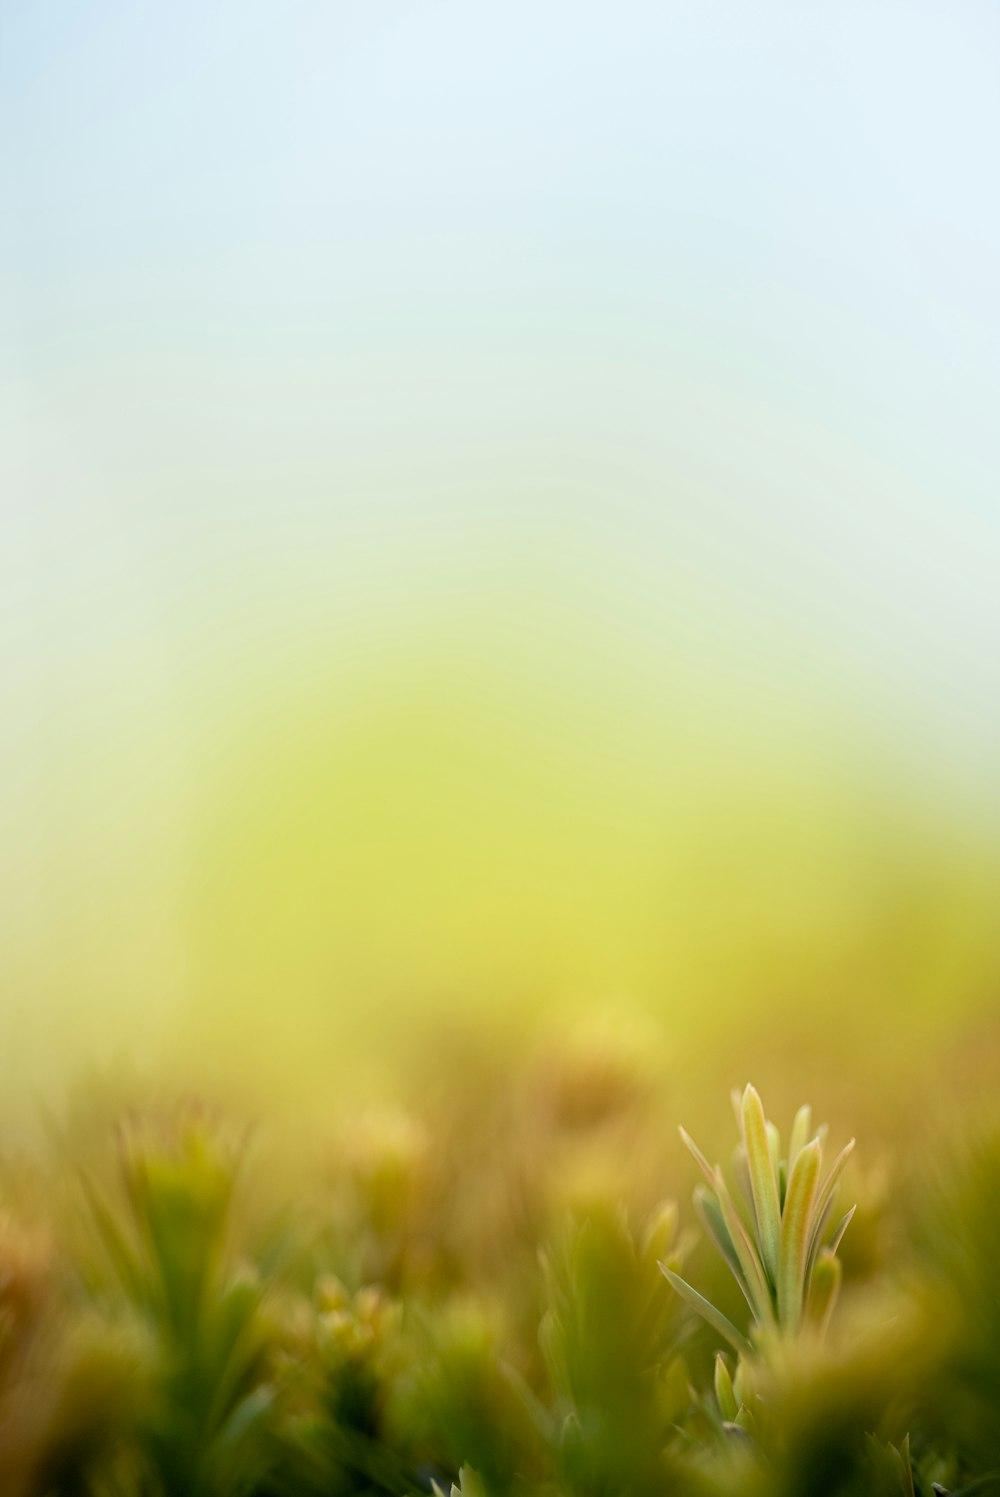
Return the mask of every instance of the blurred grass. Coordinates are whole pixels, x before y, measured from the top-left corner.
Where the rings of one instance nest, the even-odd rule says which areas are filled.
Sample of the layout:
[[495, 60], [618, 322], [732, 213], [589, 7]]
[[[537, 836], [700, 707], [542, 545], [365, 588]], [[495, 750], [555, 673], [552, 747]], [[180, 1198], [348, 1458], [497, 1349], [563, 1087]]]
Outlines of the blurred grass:
[[[869, 1104], [841, 1196], [860, 1204], [843, 1245], [844, 1295], [826, 1344], [790, 1337], [747, 1372], [766, 1419], [753, 1449], [727, 1436], [711, 1401], [716, 1336], [673, 1294], [656, 1263], [672, 1263], [743, 1326], [747, 1315], [724, 1264], [705, 1247], [689, 1199], [697, 1174], [673, 1127], [694, 1086], [641, 1027], [603, 1018], [556, 1031], [532, 1045], [491, 1047], [488, 1035], [440, 1035], [439, 1072], [427, 1080], [419, 1063], [399, 1071], [382, 1101], [340, 1088], [308, 1119], [258, 1103], [253, 1114], [152, 1090], [145, 1080], [84, 1083], [31, 1149], [7, 1139], [0, 1160], [0, 1470], [11, 1497], [207, 1494], [415, 1494], [459, 1478], [486, 1493], [764, 1493], [841, 1497], [873, 1491], [930, 1497], [930, 1481], [996, 1491], [998, 1365], [992, 1268], [997, 1228], [997, 1117], [955, 1094], [945, 1122], [926, 1088], [901, 1137], [898, 1093], [886, 1085]], [[728, 1150], [732, 1126], [723, 1089], [701, 1097], [710, 1159]], [[842, 1095], [830, 1143], [837, 1145], [850, 1109]]]

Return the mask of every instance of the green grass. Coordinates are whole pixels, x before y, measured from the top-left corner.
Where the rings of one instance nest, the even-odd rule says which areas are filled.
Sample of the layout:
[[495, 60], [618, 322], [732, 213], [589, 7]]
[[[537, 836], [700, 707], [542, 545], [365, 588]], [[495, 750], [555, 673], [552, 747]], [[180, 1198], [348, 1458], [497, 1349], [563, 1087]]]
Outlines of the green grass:
[[[833, 1146], [803, 1106], [782, 1138], [752, 1086], [735, 1096], [736, 1143], [726, 1172], [683, 1135], [696, 1166], [676, 1146], [668, 1084], [642, 1056], [581, 1055], [569, 1047], [540, 1061], [483, 1063], [381, 1116], [342, 1108], [330, 1134], [285, 1135], [264, 1117], [249, 1132], [201, 1105], [107, 1107], [100, 1095], [43, 1149], [5, 1158], [0, 1236], [0, 1492], [9, 1497], [401, 1497], [452, 1491], [467, 1497], [641, 1497], [674, 1493], [745, 1497], [908, 1497], [1000, 1491], [1000, 1315], [995, 1264], [1000, 1212], [1000, 1130], [968, 1124], [947, 1140], [933, 1122], [900, 1153], [891, 1118]], [[723, 1088], [713, 1143], [722, 1144]]]

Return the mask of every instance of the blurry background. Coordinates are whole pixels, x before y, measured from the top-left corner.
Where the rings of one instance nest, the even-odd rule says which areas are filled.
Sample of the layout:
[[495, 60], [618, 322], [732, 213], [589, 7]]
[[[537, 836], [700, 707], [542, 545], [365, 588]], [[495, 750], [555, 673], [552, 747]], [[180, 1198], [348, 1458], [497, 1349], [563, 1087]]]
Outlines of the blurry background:
[[642, 1014], [680, 1064], [695, 1064], [708, 1043], [795, 1059], [804, 1095], [891, 1074], [902, 1088], [953, 1052], [969, 1077], [995, 1059], [1000, 1001], [1000, 526], [996, 392], [1000, 385], [1000, 200], [992, 187], [1000, 125], [1000, 19], [987, 4], [466, 4], [412, 0], [148, 5], [6, 0], [0, 11], [0, 600], [0, 1046], [5, 1104], [28, 1100], [120, 1055], [196, 1078], [236, 1077], [296, 1100], [434, 1024], [509, 1029], [586, 1009]]

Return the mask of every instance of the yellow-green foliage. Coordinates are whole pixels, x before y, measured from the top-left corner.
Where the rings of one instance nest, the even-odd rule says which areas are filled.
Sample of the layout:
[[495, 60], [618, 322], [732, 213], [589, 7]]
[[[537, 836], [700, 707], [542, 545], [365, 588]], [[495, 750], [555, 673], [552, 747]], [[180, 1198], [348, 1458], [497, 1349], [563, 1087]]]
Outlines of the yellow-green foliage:
[[666, 1264], [662, 1270], [679, 1293], [740, 1353], [750, 1352], [752, 1340], [758, 1342], [774, 1333], [792, 1334], [797, 1330], [805, 1307], [822, 1328], [828, 1320], [841, 1282], [835, 1253], [855, 1208], [842, 1217], [827, 1243], [824, 1238], [840, 1175], [854, 1145], [853, 1139], [841, 1150], [821, 1185], [824, 1128], [810, 1138], [811, 1113], [807, 1106], [799, 1109], [792, 1128], [787, 1158], [782, 1156], [779, 1130], [767, 1121], [759, 1095], [751, 1084], [734, 1103], [741, 1136], [733, 1155], [734, 1184], [731, 1188], [718, 1165], [712, 1167], [682, 1127], [681, 1136], [709, 1183], [698, 1187], [695, 1198], [700, 1216], [751, 1309], [753, 1325], [748, 1336]]
[[[994, 1131], [946, 1168], [944, 1153], [914, 1157], [895, 1194], [858, 1175], [860, 1237], [852, 1254], [834, 1199], [849, 1145], [824, 1169], [824, 1134], [800, 1108], [784, 1146], [751, 1087], [736, 1099], [739, 1140], [727, 1175], [687, 1140], [705, 1179], [688, 1220], [667, 1121], [669, 1097], [643, 1055], [604, 1057], [570, 1047], [534, 1065], [481, 1064], [473, 1092], [454, 1084], [358, 1117], [345, 1108], [328, 1144], [233, 1128], [192, 1107], [131, 1109], [117, 1124], [77, 1130], [78, 1147], [27, 1157], [4, 1175], [7, 1210], [0, 1224], [0, 1491], [4, 1497], [414, 1497], [449, 1491], [461, 1497], [931, 1497], [932, 1481], [951, 1491], [997, 1491], [1000, 1340], [994, 1285], [1000, 1138]], [[888, 1141], [866, 1130], [863, 1153], [887, 1157]], [[744, 1303], [742, 1314], [713, 1268], [708, 1246]]]

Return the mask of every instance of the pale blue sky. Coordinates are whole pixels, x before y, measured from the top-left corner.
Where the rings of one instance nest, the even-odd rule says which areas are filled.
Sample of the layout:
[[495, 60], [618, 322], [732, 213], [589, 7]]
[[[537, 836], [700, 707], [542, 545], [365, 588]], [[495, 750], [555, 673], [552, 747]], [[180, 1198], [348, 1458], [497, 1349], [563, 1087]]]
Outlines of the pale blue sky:
[[[5, 671], [38, 704], [41, 660], [52, 682], [121, 670], [117, 707], [127, 711], [144, 662], [172, 680], [192, 649], [238, 652], [248, 614], [262, 638], [296, 628], [346, 652], [372, 620], [472, 614], [492, 596], [517, 598], [527, 639], [551, 626], [557, 655], [587, 619], [645, 679], [669, 638], [767, 677], [803, 672], [872, 711], [900, 712], [899, 734], [988, 769], [1000, 741], [1000, 505], [997, 500], [1000, 367], [1000, 15], [991, 4], [710, 4], [231, 3], [5, 0], [0, 13], [0, 397], [4, 419]], [[538, 616], [547, 591], [574, 598], [561, 625]]]

